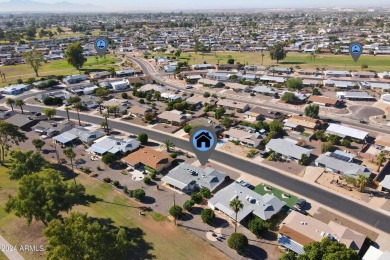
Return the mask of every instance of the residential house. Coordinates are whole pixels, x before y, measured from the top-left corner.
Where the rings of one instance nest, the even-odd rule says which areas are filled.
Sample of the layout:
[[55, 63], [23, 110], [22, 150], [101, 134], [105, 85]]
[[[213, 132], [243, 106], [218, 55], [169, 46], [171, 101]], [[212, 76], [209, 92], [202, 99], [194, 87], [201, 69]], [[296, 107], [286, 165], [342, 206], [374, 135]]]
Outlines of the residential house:
[[177, 110], [174, 110], [170, 111], [165, 111], [158, 115], [157, 117], [160, 121], [165, 123], [174, 125], [178, 126], [182, 126], [188, 121], [191, 119], [191, 115], [189, 114], [185, 114], [182, 112]]
[[356, 178], [361, 174], [362, 174], [368, 177], [371, 175], [371, 171], [366, 167], [352, 162], [351, 157], [348, 157], [348, 154], [336, 153], [327, 152], [327, 153], [320, 155], [315, 161], [315, 165], [319, 167], [323, 167], [328, 172], [336, 173], [337, 174], [350, 176]]
[[248, 129], [242, 128], [244, 129], [234, 128], [230, 128], [228, 131], [224, 132], [224, 136], [230, 140], [237, 141], [239, 141], [241, 145], [257, 148], [260, 144], [262, 137], [259, 133], [255, 132], [255, 129]]
[[277, 92], [275, 91], [276, 90], [267, 86], [261, 85], [263, 86], [259, 86], [255, 87], [252, 89], [253, 91], [261, 94], [274, 96]]
[[121, 91], [127, 89], [129, 86], [128, 80], [126, 79], [124, 79], [120, 81], [114, 81], [110, 82], [110, 84], [113, 90], [116, 91]]
[[341, 102], [337, 99], [335, 99], [323, 96], [317, 96], [313, 95], [309, 97], [307, 101], [309, 103], [311, 103], [323, 106], [330, 107], [337, 107], [339, 106]]
[[107, 78], [111, 76], [111, 73], [107, 71], [97, 71], [99, 72], [94, 72], [90, 73], [89, 77], [92, 79], [102, 79]]
[[336, 135], [342, 138], [349, 137], [363, 141], [367, 138], [369, 133], [365, 131], [342, 125], [330, 123], [328, 128], [326, 130], [327, 133], [330, 134]]
[[341, 89], [352, 89], [356, 87], [357, 83], [352, 81], [344, 81], [328, 79], [324, 81], [324, 86], [329, 87], [335, 87]]
[[213, 69], [215, 68], [214, 65], [210, 64], [196, 64], [191, 66], [193, 70], [200, 70]]
[[159, 172], [169, 167], [173, 163], [174, 159], [163, 153], [155, 150], [149, 147], [143, 147], [128, 155], [122, 159], [122, 161], [133, 167], [138, 168], [143, 168], [143, 166], [147, 166]]
[[320, 86], [322, 81], [317, 79], [303, 79], [302, 82], [303, 86], [306, 87], [314, 88], [315, 87]]
[[297, 99], [298, 99], [300, 103], [304, 103], [311, 95], [312, 94], [303, 91], [301, 92], [296, 92], [286, 91], [282, 91], [284, 92], [280, 93], [281, 98], [286, 93], [293, 93]]
[[64, 78], [63, 77], [63, 81], [64, 83], [70, 85], [68, 84], [73, 84], [81, 82], [87, 80], [87, 75], [83, 74], [77, 74], [75, 75], [71, 75]]
[[365, 71], [360, 71], [358, 72], [351, 72], [351, 76], [354, 78], [374, 78], [376, 77], [376, 73], [375, 72]]
[[61, 144], [63, 145], [67, 145], [72, 143], [77, 140], [79, 140], [84, 143], [89, 143], [94, 141], [106, 135], [102, 132], [97, 130], [91, 130], [81, 127], [75, 127], [61, 134], [54, 137], [53, 138], [56, 142]]
[[84, 107], [88, 109], [92, 109], [98, 107], [99, 104], [98, 103], [99, 99], [97, 97], [91, 96], [82, 96], [80, 102], [83, 106]]
[[58, 122], [54, 121], [41, 121], [36, 125], [30, 128], [36, 132], [42, 135], [47, 135], [45, 136], [51, 137], [62, 133], [74, 128], [74, 123], [69, 121]]
[[244, 113], [244, 120], [248, 122], [253, 123], [256, 121], [264, 119], [275, 120], [273, 119], [278, 119], [283, 117], [283, 114], [279, 112], [270, 110], [271, 109], [267, 109], [260, 107], [254, 107]]
[[125, 70], [122, 70], [116, 71], [116, 76], [121, 77], [126, 77], [133, 76], [137, 73], [136, 72], [134, 69], [129, 69]]
[[144, 118], [146, 113], [152, 113], [153, 111], [151, 107], [147, 106], [131, 106], [129, 110], [129, 114], [134, 115], [141, 118]]
[[344, 99], [358, 101], [374, 101], [376, 100], [375, 97], [374, 97], [370, 95], [366, 92], [354, 92], [350, 91], [352, 92], [337, 92], [336, 95], [338, 99]]
[[371, 245], [368, 249], [364, 256], [363, 256], [362, 260], [385, 260], [390, 259], [390, 252], [388, 251], [383, 251], [379, 249], [378, 249]]
[[194, 96], [187, 98], [186, 101], [189, 104], [193, 105], [197, 108], [199, 108], [203, 106], [207, 103], [208, 104], [215, 105], [217, 101], [217, 99], [210, 97], [206, 98], [202, 96], [194, 95]]
[[321, 71], [316, 70], [312, 69], [301, 69], [297, 71], [298, 74], [302, 76], [312, 75], [313, 76], [317, 76], [322, 74]]
[[210, 199], [208, 201], [208, 205], [211, 209], [220, 211], [221, 212], [233, 219], [236, 219], [236, 213], [231, 209], [229, 205], [231, 200], [235, 199], [239, 199], [242, 203], [243, 207], [237, 214], [237, 222], [241, 222], [251, 216], [256, 216], [264, 220], [268, 220], [282, 209], [285, 204], [281, 200], [274, 196], [269, 194], [261, 195], [257, 193], [246, 187], [241, 186], [238, 182], [233, 182], [233, 183], [219, 191]]
[[203, 86], [212, 88], [216, 87], [221, 84], [220, 83], [219, 81], [213, 80], [203, 78], [199, 80], [198, 79], [198, 84], [202, 84]]
[[298, 161], [302, 158], [302, 155], [307, 155], [305, 156], [310, 157], [311, 153], [311, 150], [298, 146], [296, 142], [290, 139], [271, 139], [266, 146], [266, 151], [268, 152], [272, 150], [273, 151], [278, 154], [282, 156], [286, 159]]
[[220, 99], [222, 100], [218, 100], [217, 105], [226, 109], [233, 110], [234, 110], [240, 113], [244, 113], [245, 111], [249, 109], [249, 105], [246, 103], [239, 102], [225, 99]]
[[228, 73], [218, 72], [209, 72], [206, 74], [206, 78], [209, 79], [219, 81], [229, 81], [232, 74]]
[[109, 136], [109, 137], [99, 139], [99, 140], [95, 141], [93, 145], [86, 150], [86, 151], [94, 153], [101, 156], [107, 153], [117, 154], [118, 153], [126, 154], [127, 152], [131, 152], [139, 148], [140, 144], [140, 142], [134, 139], [128, 138], [130, 139], [124, 139], [124, 140], [117, 138]]
[[221, 64], [217, 66], [218, 71], [219, 70], [223, 70], [227, 71], [236, 70], [238, 69], [238, 65], [236, 64]]
[[324, 75], [328, 77], [348, 77], [350, 76], [350, 72], [348, 71], [336, 71], [326, 70], [325, 72], [324, 70]]
[[388, 72], [384, 72], [378, 73], [378, 77], [384, 79], [390, 79], [390, 71], [386, 71]]
[[360, 249], [361, 249], [366, 238], [367, 237], [351, 229], [333, 221], [332, 220], [327, 224], [310, 216], [306, 216], [293, 210], [282, 222], [281, 227], [278, 232], [278, 239], [279, 245], [284, 247], [298, 254], [304, 254], [304, 250], [303, 247], [313, 242], [319, 242], [325, 238], [338, 241], [343, 244], [359, 253]]
[[219, 136], [224, 130], [224, 128], [219, 124], [218, 120], [215, 119], [210, 117], [207, 118], [203, 117], [197, 117], [199, 118], [195, 118], [187, 122], [187, 124], [194, 127], [198, 126], [202, 125], [200, 126], [212, 127], [214, 130], [216, 135]]
[[292, 129], [296, 131], [300, 131], [313, 133], [314, 131], [320, 124], [319, 120], [311, 118], [306, 116], [292, 115], [292, 116], [284, 120], [284, 126]]
[[148, 84], [152, 84], [154, 81], [152, 77], [148, 76], [141, 76], [137, 77], [131, 77], [127, 78], [127, 80], [130, 85], [134, 85], [135, 83]]
[[177, 95], [177, 94], [169, 92], [165, 92], [161, 93], [161, 98], [162, 100], [173, 101], [178, 101], [182, 99]]
[[285, 83], [286, 79], [287, 78], [282, 77], [272, 76], [266, 75], [264, 75], [259, 78], [261, 82], [262, 81], [270, 83], [274, 83], [281, 84]]
[[126, 99], [118, 99], [114, 98], [103, 102], [101, 105], [103, 108], [107, 108], [108, 109], [115, 106], [118, 108], [118, 112], [121, 112], [127, 110], [127, 109], [130, 105], [130, 101]]
[[15, 114], [11, 116], [4, 120], [6, 122], [13, 125], [18, 127], [22, 130], [25, 131], [29, 130], [32, 126], [36, 125], [39, 121], [47, 119], [47, 117], [37, 117], [31, 114], [25, 114]]
[[380, 134], [382, 135], [378, 135], [375, 139], [375, 143], [374, 144], [377, 149], [388, 151], [390, 152], [390, 135], [388, 134]]
[[187, 83], [192, 84], [196, 84], [201, 78], [202, 80], [202, 76], [200, 75], [190, 75], [186, 76], [186, 79]]
[[182, 163], [170, 171], [160, 180], [167, 185], [171, 187], [184, 193], [190, 193], [195, 189], [199, 189], [204, 187], [209, 189], [212, 192], [222, 184], [225, 180], [228, 175], [225, 173], [209, 167], [203, 168], [191, 165], [187, 163]]
[[165, 88], [163, 86], [155, 84], [147, 84], [140, 87], [142, 88], [138, 89], [143, 92], [152, 93], [157, 91], [161, 93], [165, 91]]
[[18, 95], [23, 93], [29, 90], [30, 90], [29, 86], [25, 84], [18, 84], [16, 85], [12, 85], [5, 87], [4, 86], [1, 90], [2, 94], [7, 95]]
[[245, 92], [249, 90], [249, 86], [247, 85], [245, 85], [237, 83], [227, 82], [226, 84], [225, 82], [225, 87], [228, 87], [233, 90], [239, 92]]
[[59, 92], [54, 92], [38, 94], [36, 97], [39, 102], [43, 103], [43, 102], [47, 97], [56, 98], [61, 98], [62, 100], [66, 100], [70, 98], [71, 97], [69, 93], [70, 92], [64, 91], [57, 91]]
[[93, 94], [93, 93], [98, 87], [98, 86], [91, 84], [86, 84], [84, 85], [80, 85], [69, 88], [69, 91], [77, 95], [89, 95]]

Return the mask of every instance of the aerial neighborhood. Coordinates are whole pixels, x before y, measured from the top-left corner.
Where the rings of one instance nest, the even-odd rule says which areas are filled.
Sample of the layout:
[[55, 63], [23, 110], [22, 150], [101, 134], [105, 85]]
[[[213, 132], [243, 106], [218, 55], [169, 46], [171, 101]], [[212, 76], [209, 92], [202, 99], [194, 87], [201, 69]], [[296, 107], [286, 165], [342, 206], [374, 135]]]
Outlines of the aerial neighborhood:
[[[210, 15], [192, 13], [108, 14], [21, 16], [0, 15], [0, 145], [2, 166], [0, 182], [1, 212], [10, 222], [0, 221], [0, 227], [11, 226], [3, 235], [6, 240], [23, 244], [35, 240], [48, 247], [45, 253], [20, 252], [25, 259], [72, 259], [65, 254], [61, 256], [63, 234], [68, 226], [83, 221], [79, 226], [100, 225], [102, 233], [108, 225], [113, 230], [106, 234], [110, 250], [96, 249], [92, 238], [78, 237], [85, 248], [92, 247], [94, 259], [206, 258], [211, 259], [310, 259], [309, 255], [335, 248], [342, 253], [331, 259], [388, 259], [390, 250], [390, 119], [390, 21], [388, 13], [329, 9], [305, 12], [221, 13]], [[199, 126], [211, 127], [218, 139], [215, 150], [205, 166], [199, 162], [189, 143], [190, 137]], [[350, 42], [363, 42], [362, 60], [356, 64], [349, 55]], [[93, 43], [98, 35], [106, 37], [110, 45], [103, 56], [98, 56]], [[36, 203], [30, 197], [39, 198], [39, 207], [45, 209], [55, 204], [61, 205], [47, 213], [25, 207]], [[67, 192], [52, 198], [43, 185]], [[208, 145], [209, 138], [199, 136], [199, 145]], [[22, 228], [38, 234], [23, 237]], [[66, 241], [68, 248], [77, 248], [75, 242]], [[134, 234], [139, 229], [139, 238], [131, 238]], [[114, 248], [127, 247], [123, 252]]]

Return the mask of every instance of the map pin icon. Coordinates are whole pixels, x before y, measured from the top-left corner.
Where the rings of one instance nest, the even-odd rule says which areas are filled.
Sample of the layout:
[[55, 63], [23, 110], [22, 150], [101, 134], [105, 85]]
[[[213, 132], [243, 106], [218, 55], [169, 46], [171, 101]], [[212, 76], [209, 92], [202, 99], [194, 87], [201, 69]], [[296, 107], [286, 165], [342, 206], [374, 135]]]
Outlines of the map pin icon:
[[101, 57], [106, 54], [106, 52], [108, 48], [108, 42], [106, 38], [104, 37], [98, 37], [95, 41], [94, 46], [99, 56]]
[[190, 138], [190, 143], [193, 149], [193, 150], [201, 164], [204, 165], [206, 164], [212, 153], [214, 151], [217, 144], [217, 137], [213, 128], [204, 126], [200, 126], [195, 128], [191, 131]]
[[355, 62], [357, 62], [359, 58], [363, 51], [363, 47], [360, 43], [356, 42], [354, 42], [350, 44], [349, 49], [350, 54], [353, 58]]

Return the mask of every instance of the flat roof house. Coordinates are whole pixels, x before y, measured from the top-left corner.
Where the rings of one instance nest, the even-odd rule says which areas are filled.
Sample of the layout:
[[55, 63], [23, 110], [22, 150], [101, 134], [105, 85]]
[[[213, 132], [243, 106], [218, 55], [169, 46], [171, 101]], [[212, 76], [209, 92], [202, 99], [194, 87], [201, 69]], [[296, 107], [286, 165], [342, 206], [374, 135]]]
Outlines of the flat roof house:
[[285, 158], [289, 159], [296, 160], [296, 161], [301, 159], [302, 155], [305, 155], [310, 158], [311, 150], [301, 147], [297, 145], [293, 142], [289, 140], [285, 139], [271, 139], [267, 145], [266, 146], [266, 151], [268, 152], [272, 150], [278, 154], [282, 155]]
[[29, 86], [25, 84], [18, 84], [16, 85], [12, 85], [5, 87], [1, 89], [2, 93], [2, 94], [7, 95], [18, 95], [27, 91], [30, 90]]
[[228, 131], [224, 132], [224, 136], [230, 140], [239, 141], [242, 145], [256, 148], [257, 147], [259, 146], [262, 139], [262, 137], [260, 134], [253, 131], [248, 131], [236, 128], [230, 128]]
[[57, 98], [61, 98], [62, 100], [66, 100], [70, 98], [70, 93], [66, 91], [58, 91], [56, 92], [47, 93], [39, 94], [36, 97], [39, 102], [43, 103], [44, 99], [48, 97]]
[[346, 77], [350, 76], [350, 72], [346, 71], [336, 71], [326, 70], [325, 72], [324, 70], [324, 75], [328, 77]]
[[311, 118], [306, 116], [292, 115], [291, 117], [284, 120], [284, 126], [293, 129], [297, 131], [306, 131], [313, 132], [319, 125], [319, 120]]
[[383, 150], [390, 151], [390, 135], [386, 134], [381, 134], [383, 135], [378, 135], [375, 139], [375, 147], [378, 149]]
[[365, 71], [361, 71], [359, 72], [351, 72], [351, 76], [354, 78], [374, 78], [376, 77], [376, 73], [375, 72]]
[[330, 107], [338, 107], [340, 103], [341, 102], [337, 99], [330, 98], [322, 96], [317, 96], [313, 95], [309, 97], [307, 101], [309, 103], [311, 103], [323, 106]]
[[236, 198], [240, 200], [243, 204], [243, 209], [238, 212], [237, 217], [237, 221], [240, 222], [242, 221], [252, 214], [257, 216], [264, 220], [268, 220], [269, 219], [280, 211], [285, 204], [281, 200], [274, 196], [269, 194], [261, 195], [235, 182], [232, 183], [232, 184], [224, 188], [216, 193], [212, 198], [208, 200], [208, 206], [214, 210], [218, 210], [222, 212], [234, 220], [237, 214], [231, 209], [229, 205], [231, 200]]
[[371, 171], [367, 167], [351, 162], [348, 157], [341, 155], [328, 152], [321, 155], [315, 160], [315, 165], [319, 167], [323, 167], [328, 172], [337, 173], [335, 174], [347, 175], [355, 178], [362, 174], [368, 177], [371, 175]]
[[106, 153], [110, 153], [114, 154], [121, 153], [125, 154], [125, 153], [133, 151], [139, 148], [140, 144], [140, 142], [134, 139], [124, 139], [124, 140], [110, 136], [110, 137], [103, 138], [97, 141], [95, 141], [93, 145], [86, 150], [86, 151], [95, 153], [99, 155], [102, 155]]
[[173, 169], [166, 175], [161, 179], [164, 183], [171, 187], [180, 191], [186, 193], [192, 192], [194, 189], [199, 188], [206, 187], [212, 192], [221, 184], [222, 184], [227, 176], [227, 174], [225, 173], [209, 167], [203, 168], [197, 167], [186, 163], [182, 163]]
[[363, 257], [362, 260], [386, 260], [390, 259], [390, 252], [386, 251], [383, 251], [372, 246], [371, 245]]
[[210, 69], [214, 69], [215, 67], [211, 64], [196, 64], [191, 66], [193, 70], [201, 70]]
[[100, 71], [96, 72], [90, 73], [90, 78], [93, 79], [98, 79], [107, 78], [111, 76], [111, 73], [107, 71]]
[[260, 107], [252, 107], [250, 110], [245, 112], [244, 115], [244, 120], [252, 123], [258, 120], [260, 120], [264, 118], [267, 119], [272, 119], [270, 120], [278, 119], [283, 117], [283, 114], [279, 112], [264, 108]]
[[282, 222], [281, 227], [278, 232], [278, 239], [279, 245], [293, 251], [298, 254], [304, 254], [303, 246], [304, 246], [313, 242], [318, 242], [327, 237], [338, 241], [346, 245], [346, 247], [354, 250], [358, 253], [362, 247], [365, 240], [366, 236], [359, 233], [349, 228], [335, 222], [331, 221], [327, 224], [310, 216], [306, 216], [293, 210]]
[[225, 99], [222, 99], [217, 102], [217, 104], [218, 106], [223, 107], [226, 109], [234, 110], [239, 111], [242, 113], [249, 109], [249, 105], [246, 103], [245, 103], [234, 101], [229, 100]]
[[347, 136], [360, 140], [365, 140], [367, 137], [369, 133], [365, 131], [359, 130], [354, 128], [341, 125], [337, 124], [330, 123], [328, 128], [326, 130], [327, 133], [330, 134], [336, 135], [342, 138], [346, 137]]
[[110, 84], [111, 86], [114, 91], [121, 91], [127, 89], [129, 85], [128, 81], [125, 79], [118, 81], [114, 81], [110, 82]]
[[116, 76], [121, 77], [134, 76], [136, 73], [137, 72], [133, 69], [129, 69], [127, 70], [120, 70], [116, 71]]
[[227, 82], [226, 84], [225, 82], [225, 87], [228, 87], [233, 90], [238, 92], [239, 91], [245, 91], [249, 90], [249, 86], [248, 85], [238, 84], [240, 83]]
[[130, 114], [135, 115], [139, 117], [144, 118], [146, 113], [151, 112], [153, 112], [152, 108], [147, 106], [132, 106], [131, 108], [130, 106], [129, 112]]
[[154, 169], [158, 172], [170, 166], [174, 160], [174, 159], [168, 156], [168, 155], [148, 147], [143, 147], [123, 158], [122, 161], [133, 167], [140, 167], [147, 166]]
[[338, 99], [344, 99], [358, 101], [375, 101], [376, 99], [372, 96], [370, 95], [366, 92], [355, 92], [349, 91], [351, 92], [337, 92], [337, 94], [336, 94]]
[[158, 115], [157, 118], [160, 119], [161, 122], [169, 123], [174, 125], [181, 126], [191, 119], [191, 115], [189, 114], [184, 114], [183, 112], [175, 110], [171, 110], [173, 111], [165, 111]]
[[275, 93], [277, 93], [274, 89], [267, 86], [261, 85], [263, 86], [258, 86], [253, 88], [252, 90], [255, 92], [267, 95], [275, 95]]
[[203, 86], [212, 88], [217, 86], [219, 83], [220, 85], [219, 81], [203, 78], [199, 80], [198, 79], [198, 84], [202, 84]]
[[78, 83], [82, 81], [87, 80], [87, 75], [83, 74], [78, 74], [74, 75], [70, 75], [64, 78], [63, 77], [63, 82], [67, 84], [71, 84]]
[[69, 130], [73, 128], [75, 123], [66, 121], [65, 122], [47, 121], [41, 121], [36, 125], [32, 127], [33, 128], [31, 129], [40, 134], [49, 136], [50, 137], [60, 134]]
[[106, 135], [102, 132], [97, 130], [89, 130], [85, 128], [79, 127], [75, 127], [61, 134], [54, 137], [53, 138], [56, 142], [62, 144], [62, 145], [66, 145], [78, 139], [84, 143], [89, 143]]
[[10, 117], [4, 120], [4, 121], [8, 123], [16, 126], [25, 131], [29, 129], [33, 126], [37, 124], [41, 119], [39, 118], [37, 118], [31, 115], [23, 114], [15, 114]]

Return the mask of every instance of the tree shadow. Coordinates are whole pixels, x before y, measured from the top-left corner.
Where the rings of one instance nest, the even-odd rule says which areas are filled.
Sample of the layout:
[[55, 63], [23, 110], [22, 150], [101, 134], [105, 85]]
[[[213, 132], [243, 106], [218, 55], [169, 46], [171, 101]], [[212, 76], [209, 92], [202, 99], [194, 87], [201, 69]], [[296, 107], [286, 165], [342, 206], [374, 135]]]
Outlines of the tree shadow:
[[194, 218], [192, 214], [186, 213], [182, 213], [180, 216], [179, 220], [184, 221], [184, 222], [186, 221], [190, 221], [194, 219], [192, 218]]
[[51, 164], [51, 167], [58, 171], [61, 176], [62, 177], [64, 181], [66, 181], [70, 180], [74, 178], [75, 175], [76, 179], [79, 174], [75, 173], [73, 173], [71, 169], [69, 169], [66, 165], [56, 164]]
[[250, 244], [246, 247], [246, 249], [240, 254], [250, 259], [263, 260], [268, 258], [268, 256], [267, 252], [263, 249], [261, 247]]
[[200, 215], [203, 208], [194, 206], [194, 208], [193, 206], [190, 212], [194, 215]]
[[290, 64], [291, 65], [306, 64], [306, 62], [279, 62], [279, 64], [283, 64], [288, 65]]
[[77, 202], [78, 205], [88, 206], [92, 203], [100, 202], [103, 201], [102, 199], [98, 198], [94, 195], [86, 194], [84, 194]]
[[144, 204], [152, 204], [156, 202], [155, 198], [149, 196], [146, 196], [140, 201]]

